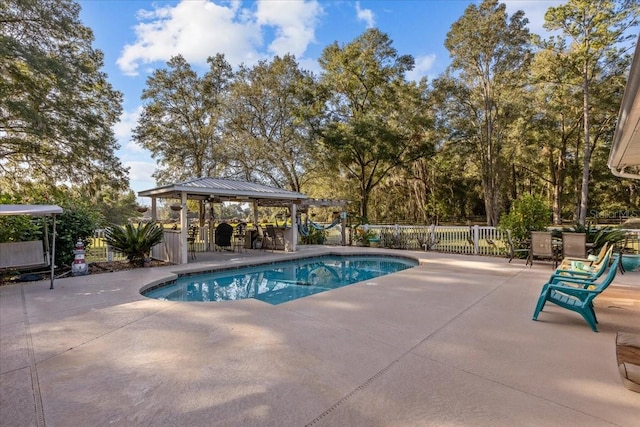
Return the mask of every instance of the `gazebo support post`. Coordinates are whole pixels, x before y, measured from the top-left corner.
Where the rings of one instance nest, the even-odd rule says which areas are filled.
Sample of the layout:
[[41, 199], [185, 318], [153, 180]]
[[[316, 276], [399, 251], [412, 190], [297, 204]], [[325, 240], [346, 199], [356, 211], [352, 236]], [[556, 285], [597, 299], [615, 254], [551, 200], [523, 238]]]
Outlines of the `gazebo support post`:
[[[291, 218], [292, 234], [291, 232], [292, 238], [291, 247], [289, 248], [291, 252], [296, 252], [297, 250], [298, 231], [296, 223], [297, 207], [295, 203], [292, 203], [290, 207]], [[286, 227], [286, 223], [285, 221], [285, 225]]]
[[188, 262], [187, 232], [188, 232], [187, 225], [187, 193], [183, 191], [181, 194], [181, 204], [182, 208], [180, 211], [181, 237], [181, 264], [187, 264]]
[[340, 214], [341, 222], [341, 244], [342, 246], [346, 246], [346, 226], [347, 212], [343, 210]]
[[157, 198], [153, 197], [152, 196], [151, 203], [151, 220], [154, 222], [158, 221], [157, 220]]

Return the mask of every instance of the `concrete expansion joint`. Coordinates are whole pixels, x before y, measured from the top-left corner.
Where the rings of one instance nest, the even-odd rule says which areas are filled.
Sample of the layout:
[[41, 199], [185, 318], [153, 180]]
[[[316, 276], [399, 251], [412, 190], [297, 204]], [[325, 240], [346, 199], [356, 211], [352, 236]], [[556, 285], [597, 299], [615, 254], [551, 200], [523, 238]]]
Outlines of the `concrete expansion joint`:
[[346, 395], [325, 411], [316, 418], [309, 423], [304, 426], [306, 427], [313, 426], [340, 406], [347, 401], [352, 397], [360, 392], [366, 388], [379, 378], [389, 371], [399, 360], [394, 360], [394, 361], [378, 372], [373, 376]]
[[20, 289], [21, 293], [21, 301], [23, 310], [23, 314], [25, 326], [25, 331], [26, 343], [28, 355], [34, 401], [34, 407], [36, 414], [36, 418], [38, 427], [45, 427], [44, 413], [36, 363], [32, 337], [26, 304], [26, 300], [24, 292], [24, 285], [22, 285]]

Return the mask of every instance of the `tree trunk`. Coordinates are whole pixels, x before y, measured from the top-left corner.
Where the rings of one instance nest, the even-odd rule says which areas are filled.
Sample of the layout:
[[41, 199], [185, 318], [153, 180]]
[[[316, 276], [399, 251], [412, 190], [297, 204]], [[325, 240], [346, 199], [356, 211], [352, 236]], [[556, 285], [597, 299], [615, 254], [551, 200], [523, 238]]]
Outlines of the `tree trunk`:
[[588, 206], [588, 192], [590, 169], [591, 150], [590, 137], [589, 89], [588, 86], [588, 63], [586, 58], [583, 63], [583, 91], [584, 141], [584, 150], [583, 167], [582, 182], [580, 202], [580, 207], [578, 219], [579, 224], [584, 225], [586, 221], [586, 217]]

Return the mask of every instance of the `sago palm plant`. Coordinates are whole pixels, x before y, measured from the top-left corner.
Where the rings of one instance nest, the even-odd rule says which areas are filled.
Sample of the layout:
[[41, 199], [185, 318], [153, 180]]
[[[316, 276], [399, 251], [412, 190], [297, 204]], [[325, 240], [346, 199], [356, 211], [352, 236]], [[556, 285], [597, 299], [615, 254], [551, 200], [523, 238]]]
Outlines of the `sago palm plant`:
[[132, 224], [128, 224], [124, 226], [113, 226], [107, 229], [105, 233], [105, 240], [115, 250], [124, 254], [130, 263], [142, 266], [145, 260], [149, 257], [152, 247], [157, 244], [162, 242], [163, 234], [163, 228], [153, 222], [144, 224], [138, 223], [136, 227]]

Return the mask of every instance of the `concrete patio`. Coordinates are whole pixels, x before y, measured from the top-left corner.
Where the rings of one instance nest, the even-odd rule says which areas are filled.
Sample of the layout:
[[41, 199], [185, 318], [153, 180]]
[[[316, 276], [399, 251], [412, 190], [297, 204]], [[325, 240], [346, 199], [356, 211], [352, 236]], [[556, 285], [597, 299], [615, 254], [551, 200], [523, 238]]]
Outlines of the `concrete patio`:
[[578, 314], [548, 304], [536, 323], [531, 318], [540, 288], [553, 269], [547, 263], [536, 263], [531, 269], [521, 261], [496, 258], [404, 251], [398, 253], [418, 258], [423, 265], [402, 272], [275, 306], [254, 300], [207, 303], [185, 303], [151, 300], [138, 294], [143, 285], [165, 281], [176, 272], [330, 252], [355, 252], [358, 248], [302, 247], [298, 254], [261, 252], [198, 254], [198, 263], [61, 279], [51, 291], [47, 281], [0, 287], [0, 426], [430, 426], [481, 426], [640, 425], [640, 395], [623, 388], [617, 369], [615, 351], [616, 331], [640, 333], [640, 273], [619, 274], [611, 287], [595, 300], [600, 332], [595, 334]]

